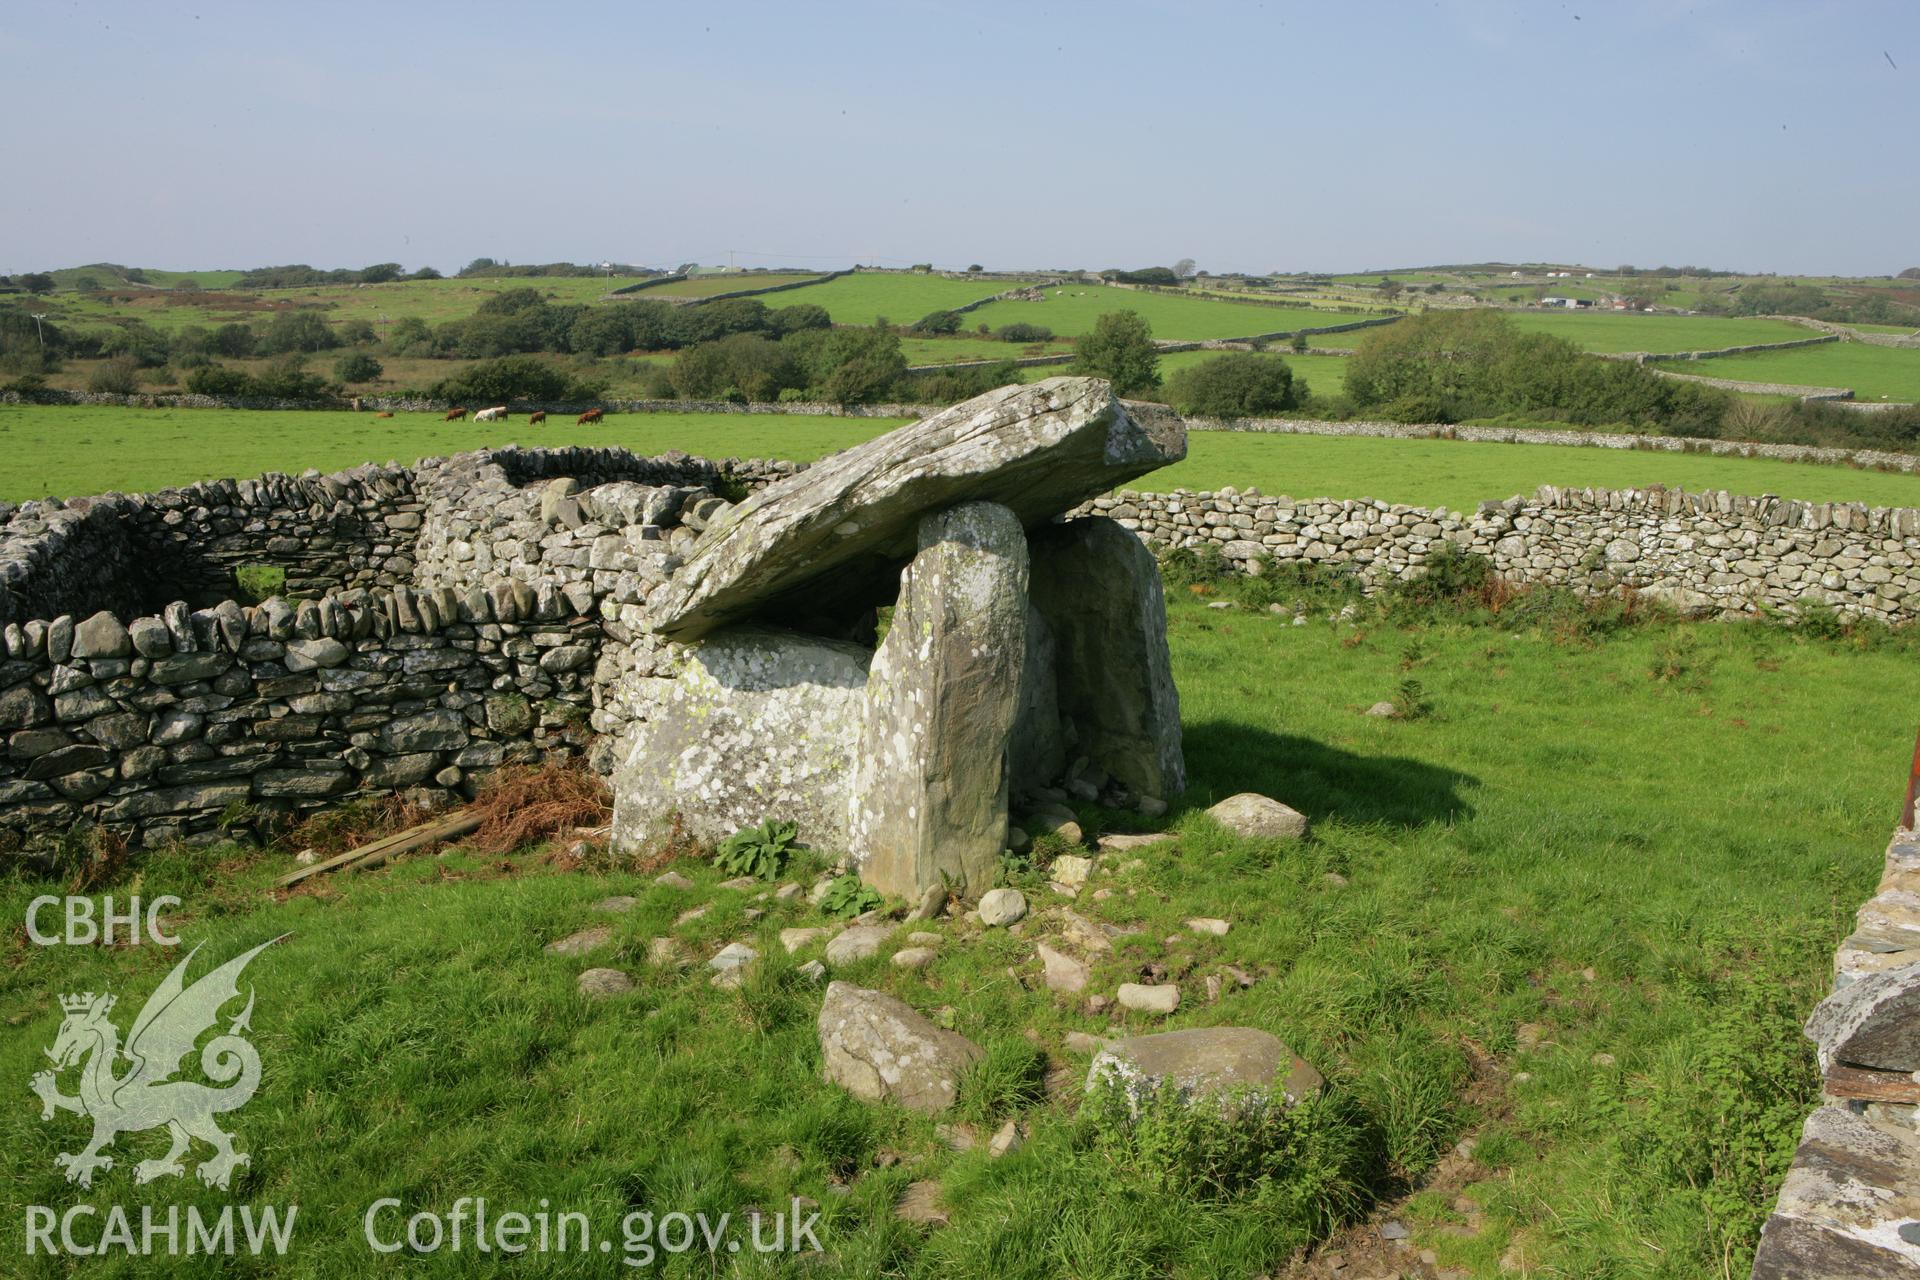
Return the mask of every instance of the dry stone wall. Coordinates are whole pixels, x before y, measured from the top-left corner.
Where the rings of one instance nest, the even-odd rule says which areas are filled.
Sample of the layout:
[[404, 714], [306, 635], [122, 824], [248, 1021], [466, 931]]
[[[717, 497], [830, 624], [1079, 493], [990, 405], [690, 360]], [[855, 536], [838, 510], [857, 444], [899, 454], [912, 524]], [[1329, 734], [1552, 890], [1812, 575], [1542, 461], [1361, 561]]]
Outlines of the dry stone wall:
[[1299, 501], [1247, 491], [1140, 493], [1129, 491], [1096, 499], [1081, 510], [1111, 517], [1156, 548], [1212, 547], [1237, 569], [1250, 573], [1293, 560], [1349, 570], [1370, 590], [1420, 570], [1443, 541], [1489, 558], [1497, 574], [1511, 581], [1606, 592], [1630, 586], [1690, 612], [1749, 616], [1772, 610], [1792, 615], [1812, 601], [1851, 615], [1903, 624], [1920, 614], [1920, 511], [1661, 489], [1619, 490], [1542, 487], [1535, 496], [1485, 504], [1472, 515], [1361, 499]]
[[[703, 519], [796, 464], [637, 457], [617, 449], [504, 450], [343, 473], [217, 482], [157, 493], [34, 503], [0, 511], [0, 742], [0, 845], [17, 847], [87, 822], [146, 846], [178, 838], [209, 838], [236, 820], [317, 808], [359, 795], [460, 790], [494, 767], [586, 751], [596, 722], [616, 732], [627, 721], [612, 688], [622, 674], [657, 661], [657, 643], [626, 653], [638, 602]], [[311, 596], [241, 604], [233, 592], [233, 565], [277, 563]]]

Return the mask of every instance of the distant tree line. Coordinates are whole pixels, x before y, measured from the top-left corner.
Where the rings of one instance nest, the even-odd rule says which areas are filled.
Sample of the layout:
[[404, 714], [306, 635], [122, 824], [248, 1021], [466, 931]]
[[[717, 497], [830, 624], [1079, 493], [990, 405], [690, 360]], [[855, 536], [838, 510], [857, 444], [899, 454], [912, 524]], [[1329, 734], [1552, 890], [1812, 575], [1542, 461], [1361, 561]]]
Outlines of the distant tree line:
[[1735, 293], [1704, 296], [1695, 308], [1703, 313], [1736, 316], [1771, 315], [1795, 315], [1834, 323], [1908, 325], [1920, 328], [1920, 308], [1900, 302], [1878, 288], [1855, 294], [1837, 296], [1815, 286], [1784, 282], [1747, 285]]

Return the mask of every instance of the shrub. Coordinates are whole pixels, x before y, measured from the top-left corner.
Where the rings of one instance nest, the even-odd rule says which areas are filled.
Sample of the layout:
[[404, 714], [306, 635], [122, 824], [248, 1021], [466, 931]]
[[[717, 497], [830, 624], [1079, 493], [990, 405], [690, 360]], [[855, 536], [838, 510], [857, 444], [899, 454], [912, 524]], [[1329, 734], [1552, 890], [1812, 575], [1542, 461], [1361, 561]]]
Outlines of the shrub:
[[757, 826], [739, 830], [718, 848], [714, 856], [715, 865], [732, 876], [749, 875], [768, 882], [777, 879], [795, 847], [796, 824], [768, 818]]
[[1138, 396], [1158, 389], [1161, 384], [1157, 366], [1158, 357], [1147, 321], [1135, 312], [1121, 311], [1101, 315], [1096, 321], [1093, 331], [1079, 340], [1073, 372], [1106, 378], [1112, 383], [1115, 393], [1122, 396]]
[[881, 905], [883, 900], [878, 891], [861, 880], [856, 873], [848, 872], [833, 880], [820, 905], [822, 913], [839, 918], [856, 916]]
[[937, 310], [921, 318], [912, 328], [915, 333], [933, 336], [944, 336], [956, 334], [961, 326], [961, 315], [953, 310]]
[[994, 331], [994, 337], [1004, 342], [1027, 345], [1050, 341], [1054, 336], [1053, 331], [1046, 326], [1028, 323], [1015, 323], [1005, 325]]
[[495, 404], [516, 401], [560, 401], [597, 399], [601, 389], [572, 378], [563, 370], [547, 360], [535, 355], [510, 355], [480, 361], [461, 372], [436, 382], [429, 390], [430, 397], [454, 402]]
[[321, 316], [313, 311], [295, 310], [278, 312], [260, 336], [258, 348], [268, 354], [309, 353], [332, 349], [340, 344], [338, 336]]
[[90, 372], [87, 383], [88, 390], [92, 392], [118, 394], [136, 394], [139, 389], [139, 363], [133, 356], [123, 354], [114, 356]]
[[193, 394], [222, 397], [242, 396], [252, 392], [252, 380], [244, 371], [216, 363], [210, 363], [188, 371], [185, 381], [186, 389]]
[[742, 400], [769, 401], [776, 399], [782, 391], [803, 385], [805, 378], [798, 362], [784, 345], [758, 334], [742, 333], [699, 345], [682, 352], [674, 361], [671, 377], [674, 390], [683, 399], [730, 399], [733, 392]]
[[355, 352], [342, 357], [335, 364], [335, 375], [342, 383], [366, 383], [379, 378], [384, 370], [382, 364], [370, 354]]
[[1168, 400], [1183, 413], [1226, 418], [1259, 417], [1297, 407], [1303, 401], [1290, 368], [1281, 358], [1253, 353], [1233, 353], [1215, 357], [1177, 372], [1168, 384]]
[[253, 354], [257, 344], [256, 335], [250, 327], [243, 323], [233, 322], [219, 326], [208, 337], [209, 353], [242, 359]]
[[298, 400], [318, 399], [326, 395], [329, 389], [325, 380], [318, 375], [306, 372], [304, 354], [290, 353], [271, 363], [250, 380], [249, 394], [265, 397]]

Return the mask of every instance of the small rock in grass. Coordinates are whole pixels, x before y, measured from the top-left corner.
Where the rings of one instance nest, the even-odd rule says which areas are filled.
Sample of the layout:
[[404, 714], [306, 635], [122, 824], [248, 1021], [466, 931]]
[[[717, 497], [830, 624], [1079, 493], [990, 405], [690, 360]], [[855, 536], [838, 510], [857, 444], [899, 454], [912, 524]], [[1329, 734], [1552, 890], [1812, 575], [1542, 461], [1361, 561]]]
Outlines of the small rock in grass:
[[1039, 943], [1036, 948], [1037, 954], [1044, 967], [1044, 981], [1049, 990], [1072, 995], [1084, 990], [1090, 979], [1090, 970], [1085, 963], [1044, 943]]
[[[708, 967], [716, 971], [715, 985], [739, 985], [745, 968], [758, 958], [758, 951], [743, 942], [733, 942], [723, 948], [708, 961]], [[722, 983], [722, 978], [730, 980]]]
[[1248, 792], [1228, 797], [1207, 810], [1208, 814], [1236, 835], [1245, 838], [1282, 839], [1302, 839], [1308, 834], [1309, 824], [1307, 817], [1286, 805], [1260, 794]]
[[1215, 936], [1226, 936], [1229, 932], [1231, 927], [1228, 921], [1216, 918], [1191, 918], [1186, 921], [1188, 928], [1194, 932]]
[[997, 1159], [1019, 1149], [1025, 1139], [1017, 1121], [1010, 1119], [991, 1138], [988, 1149], [991, 1156]]
[[1213, 610], [1229, 610], [1236, 607], [1235, 602], [1225, 601], [1210, 601], [1206, 607]]
[[844, 930], [827, 943], [824, 957], [829, 965], [838, 967], [866, 959], [876, 954], [882, 944], [892, 933], [891, 927], [880, 925], [855, 925]]
[[1138, 1011], [1165, 1014], [1172, 1014], [1179, 1006], [1180, 994], [1179, 988], [1173, 984], [1151, 986], [1126, 982], [1118, 987], [1117, 998], [1121, 1006]]
[[1323, 874], [1322, 882], [1330, 887], [1339, 888], [1348, 886], [1350, 882], [1347, 877], [1337, 872], [1329, 872]]
[[943, 1226], [950, 1220], [947, 1211], [940, 1205], [941, 1187], [937, 1181], [917, 1181], [909, 1185], [905, 1194], [895, 1210], [895, 1217], [902, 1221], [922, 1226]]
[[659, 966], [675, 968], [681, 967], [687, 962], [679, 940], [665, 936], [651, 939], [648, 946], [648, 956], [649, 962]]
[[1075, 892], [1084, 885], [1094, 867], [1093, 859], [1075, 855], [1062, 855], [1053, 862], [1051, 869], [1051, 879], [1056, 886], [1066, 886]]
[[915, 970], [925, 968], [937, 957], [937, 952], [931, 947], [909, 947], [894, 953], [890, 962], [896, 967]]
[[1404, 1224], [1397, 1220], [1390, 1220], [1379, 1225], [1378, 1232], [1381, 1238], [1389, 1240], [1403, 1240], [1409, 1238], [1411, 1232]]
[[741, 891], [756, 888], [761, 882], [754, 877], [748, 876], [739, 876], [720, 882], [717, 888]]
[[815, 959], [798, 966], [795, 971], [813, 984], [817, 985], [825, 980], [827, 971], [825, 966], [820, 960]]
[[943, 941], [942, 935], [935, 933], [923, 931], [916, 931], [908, 935], [908, 941], [910, 945], [931, 947], [940, 945]]
[[781, 944], [788, 954], [792, 954], [802, 949], [818, 939], [828, 935], [830, 930], [823, 927], [799, 927], [781, 930], [778, 937]]
[[944, 912], [947, 904], [947, 893], [943, 885], [935, 884], [928, 887], [917, 904], [905, 917], [909, 922], [937, 919]]
[[1141, 796], [1136, 803], [1136, 810], [1144, 816], [1151, 817], [1163, 816], [1167, 811], [1167, 803], [1161, 798], [1154, 796]]
[[594, 926], [550, 943], [545, 947], [546, 953], [560, 955], [577, 955], [584, 954], [608, 943], [611, 938], [611, 928], [606, 926]]
[[1068, 1032], [1065, 1037], [1065, 1045], [1068, 1050], [1075, 1053], [1096, 1054], [1111, 1046], [1115, 1042], [1106, 1037], [1097, 1036], [1076, 1030]]
[[1383, 700], [1371, 705], [1364, 713], [1367, 717], [1397, 719], [1399, 715], [1398, 709], [1393, 702]]
[[1121, 852], [1169, 841], [1174, 838], [1166, 833], [1134, 834], [1118, 833], [1105, 835], [1098, 838], [1097, 845], [1102, 852]]
[[989, 927], [1001, 927], [1012, 924], [1025, 916], [1028, 908], [1025, 896], [1016, 888], [999, 888], [986, 892], [979, 901], [978, 911], [980, 922]]
[[606, 897], [593, 904], [593, 910], [604, 913], [624, 913], [630, 911], [636, 903], [636, 898], [624, 895]]
[[707, 914], [710, 909], [710, 904], [703, 904], [684, 911], [677, 916], [675, 922], [676, 926], [684, 925]]
[[577, 979], [577, 987], [581, 994], [593, 998], [604, 998], [628, 992], [635, 986], [631, 977], [621, 970], [609, 968], [591, 968], [581, 973]]
[[654, 884], [676, 889], [685, 890], [694, 888], [694, 882], [679, 873], [672, 871], [667, 871], [654, 878]]
[[803, 887], [797, 883], [789, 882], [778, 886], [773, 895], [776, 900], [784, 902], [789, 901], [800, 896], [804, 893]]

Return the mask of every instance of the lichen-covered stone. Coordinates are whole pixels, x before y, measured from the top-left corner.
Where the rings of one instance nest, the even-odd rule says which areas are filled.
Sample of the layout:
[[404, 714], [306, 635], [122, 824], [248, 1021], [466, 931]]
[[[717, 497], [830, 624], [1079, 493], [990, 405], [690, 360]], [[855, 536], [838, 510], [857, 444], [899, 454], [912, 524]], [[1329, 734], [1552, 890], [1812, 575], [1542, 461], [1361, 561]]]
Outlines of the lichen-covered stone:
[[[1165, 798], [1180, 794], [1186, 783], [1178, 698], [1166, 636], [1165, 607], [1157, 564], [1138, 538], [1111, 520], [1092, 516], [1043, 529], [1033, 534], [1032, 602], [1047, 621], [1056, 651], [1055, 668], [1059, 714], [1072, 720], [1080, 736], [1076, 751], [1137, 795]], [[1034, 786], [1054, 781], [1046, 776], [1019, 779]]]
[[829, 983], [817, 1025], [826, 1078], [866, 1101], [891, 1101], [915, 1110], [936, 1114], [953, 1104], [964, 1071], [983, 1056], [979, 1047], [956, 1033], [942, 1029], [904, 1003], [888, 995], [837, 981]]
[[859, 743], [870, 654], [859, 646], [766, 627], [742, 627], [723, 630], [684, 650], [680, 677], [659, 682], [614, 774], [613, 844], [623, 851], [648, 845], [671, 829], [676, 812], [694, 837], [715, 842], [771, 816], [798, 823], [802, 839], [829, 848], [846, 848], [849, 795]]
[[849, 839], [863, 879], [888, 894], [915, 900], [929, 888], [945, 885], [972, 897], [990, 887], [1007, 831], [1007, 746], [1013, 727], [1025, 648], [1027, 546], [1018, 518], [1010, 509], [987, 503], [968, 503], [922, 520], [919, 553], [905, 571], [891, 628], [874, 657], [867, 686], [857, 776], [850, 796]]

